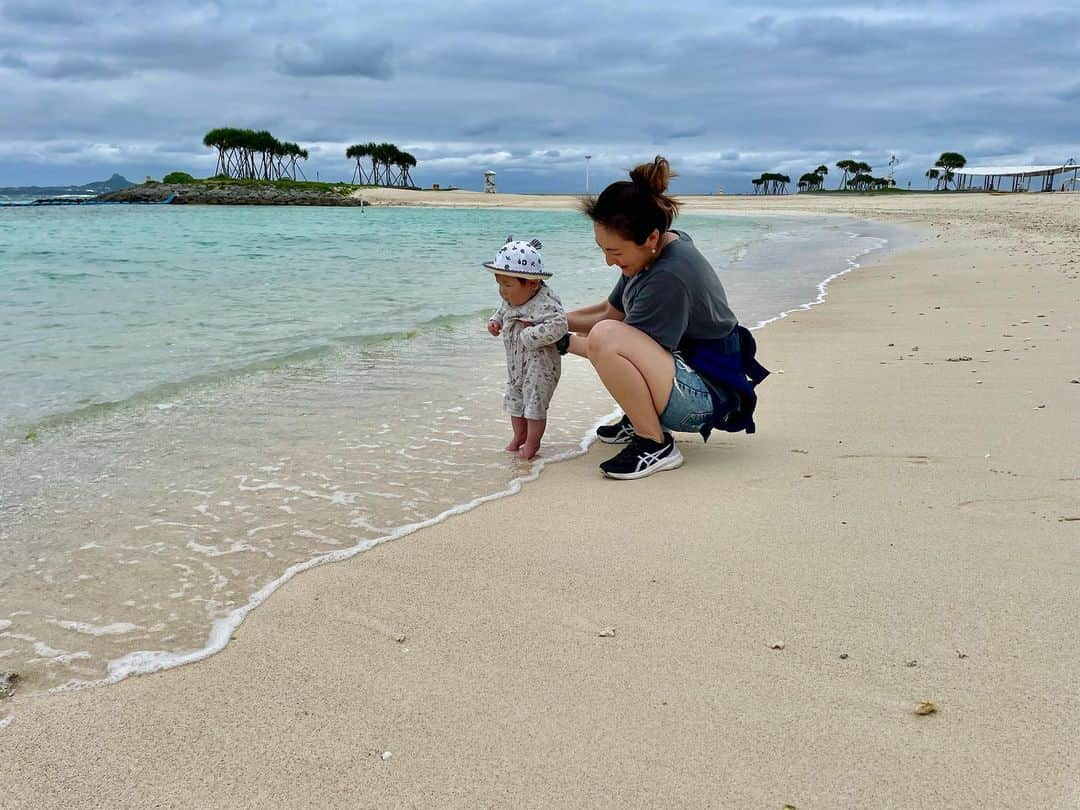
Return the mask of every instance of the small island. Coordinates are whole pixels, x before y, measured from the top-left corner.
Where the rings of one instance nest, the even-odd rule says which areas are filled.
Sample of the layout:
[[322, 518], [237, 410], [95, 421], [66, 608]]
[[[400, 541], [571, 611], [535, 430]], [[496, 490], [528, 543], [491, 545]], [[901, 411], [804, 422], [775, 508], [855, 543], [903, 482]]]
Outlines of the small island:
[[361, 207], [366, 204], [360, 192], [365, 188], [416, 189], [409, 171], [417, 165], [416, 157], [390, 143], [358, 143], [347, 147], [344, 157], [355, 164], [351, 183], [326, 183], [309, 181], [303, 173], [302, 162], [308, 160], [308, 151], [295, 143], [280, 141], [268, 131], [232, 128], [217, 128], [206, 133], [202, 144], [218, 152], [214, 177], [197, 179], [184, 172], [171, 172], [159, 182], [152, 181], [99, 195], [93, 203], [154, 203], [224, 205], [292, 205]]
[[163, 203], [168, 200], [170, 204], [245, 205], [364, 206], [364, 202], [358, 193], [363, 187], [349, 184], [283, 180], [276, 181], [256, 180], [233, 180], [213, 178], [203, 180], [191, 179], [170, 182], [171, 176], [167, 176], [163, 182], [149, 182], [97, 196], [93, 201], [105, 203]]

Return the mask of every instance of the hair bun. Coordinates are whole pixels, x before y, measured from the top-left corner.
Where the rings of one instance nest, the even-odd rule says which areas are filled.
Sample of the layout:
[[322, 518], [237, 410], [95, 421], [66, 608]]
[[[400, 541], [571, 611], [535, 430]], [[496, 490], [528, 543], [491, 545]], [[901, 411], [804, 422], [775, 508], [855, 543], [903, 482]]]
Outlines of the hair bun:
[[667, 158], [657, 155], [651, 163], [640, 164], [630, 171], [630, 179], [635, 185], [657, 197], [663, 196], [667, 190], [670, 179], [674, 176]]

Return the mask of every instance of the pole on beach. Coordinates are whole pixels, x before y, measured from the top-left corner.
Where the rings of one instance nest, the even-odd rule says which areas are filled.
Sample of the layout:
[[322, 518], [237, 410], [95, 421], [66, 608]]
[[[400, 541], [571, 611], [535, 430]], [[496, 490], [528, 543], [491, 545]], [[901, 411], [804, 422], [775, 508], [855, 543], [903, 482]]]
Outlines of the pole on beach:
[[586, 153], [585, 158], [585, 194], [587, 195], [589, 192], [589, 172], [590, 162], [592, 155]]

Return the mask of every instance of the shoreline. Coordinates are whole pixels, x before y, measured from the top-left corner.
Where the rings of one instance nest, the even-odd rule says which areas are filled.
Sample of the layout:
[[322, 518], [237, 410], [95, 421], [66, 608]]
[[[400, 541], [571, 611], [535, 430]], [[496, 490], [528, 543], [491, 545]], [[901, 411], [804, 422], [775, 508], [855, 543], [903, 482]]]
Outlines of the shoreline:
[[[780, 375], [763, 384], [760, 436], [684, 442], [689, 462], [683, 470], [616, 490], [595, 477], [596, 452], [551, 471], [522, 492], [341, 566], [323, 567], [296, 581], [247, 620], [229, 648], [203, 663], [101, 690], [14, 699], [18, 718], [0, 737], [26, 782], [0, 785], [12, 795], [64, 797], [64, 783], [115, 803], [184, 791], [216, 806], [258, 789], [270, 796], [322, 795], [325, 802], [470, 806], [513, 794], [520, 806], [627, 806], [661, 795], [755, 807], [759, 804], [909, 806], [1065, 806], [1077, 754], [1068, 697], [1052, 690], [1078, 667], [1044, 650], [1072, 649], [1073, 638], [1054, 619], [1077, 607], [1067, 570], [1049, 566], [1066, 552], [1069, 442], [1045, 442], [1070, 430], [1068, 381], [1021, 411], [1009, 395], [1065, 373], [1075, 349], [1076, 266], [1067, 274], [1077, 230], [1047, 201], [1002, 233], [996, 222], [1011, 217], [1009, 206], [971, 212], [951, 203], [926, 213], [889, 203], [893, 216], [930, 223], [956, 216], [939, 243], [842, 276], [829, 285], [829, 304], [774, 323], [761, 337], [761, 360]], [[1039, 312], [1052, 327], [1017, 367], [996, 347], [976, 356], [978, 341], [1002, 342], [1003, 332], [1036, 330]], [[245, 785], [200, 782], [198, 764], [241, 741]], [[553, 531], [545, 543], [508, 543], [489, 528], [526, 521], [540, 510]], [[138, 766], [122, 782], [88, 753], [104, 739]], [[993, 594], [1009, 593], [1020, 566], [1043, 587], [995, 613]], [[352, 779], [336, 793], [310, 779], [317, 762], [347, 769]], [[642, 495], [686, 507], [664, 522], [639, 511]], [[1042, 493], [1036, 522], [1006, 504], [1024, 502], [1018, 482]], [[924, 694], [942, 705], [937, 717], [911, 718], [904, 704]], [[952, 354], [989, 362], [976, 389]], [[849, 673], [819, 654], [841, 645], [853, 658]], [[321, 597], [344, 609], [333, 625], [319, 624]], [[828, 597], [847, 588], [860, 597], [853, 612]], [[206, 728], [214, 728], [209, 751], [183, 743]], [[616, 516], [604, 522], [584, 493], [598, 496]], [[855, 414], [834, 412], [853, 392], [863, 397]], [[1010, 665], [1018, 655], [1041, 666], [1042, 674]], [[984, 497], [965, 508], [968, 480]], [[965, 658], [948, 659], [948, 643], [964, 644]], [[787, 652], [767, 649], [772, 637], [787, 639]], [[1057, 239], [1034, 241], [1053, 220]], [[685, 492], [731, 494], [689, 501]], [[982, 632], [989, 613], [1001, 634]], [[70, 773], [77, 781], [50, 780], [49, 773]], [[967, 769], [960, 801], [957, 764]], [[902, 553], [874, 542], [884, 534]], [[385, 764], [371, 752], [393, 751]], [[609, 624], [617, 635], [596, 637]]]

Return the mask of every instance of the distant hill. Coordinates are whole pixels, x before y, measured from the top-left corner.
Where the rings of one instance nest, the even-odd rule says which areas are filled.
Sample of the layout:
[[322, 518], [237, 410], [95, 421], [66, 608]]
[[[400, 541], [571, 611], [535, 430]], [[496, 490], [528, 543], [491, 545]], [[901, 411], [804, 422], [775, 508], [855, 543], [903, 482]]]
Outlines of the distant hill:
[[66, 195], [93, 195], [120, 190], [136, 185], [115, 172], [108, 180], [100, 181], [79, 185], [41, 187], [37, 186], [13, 187], [0, 187], [0, 197], [52, 197]]

